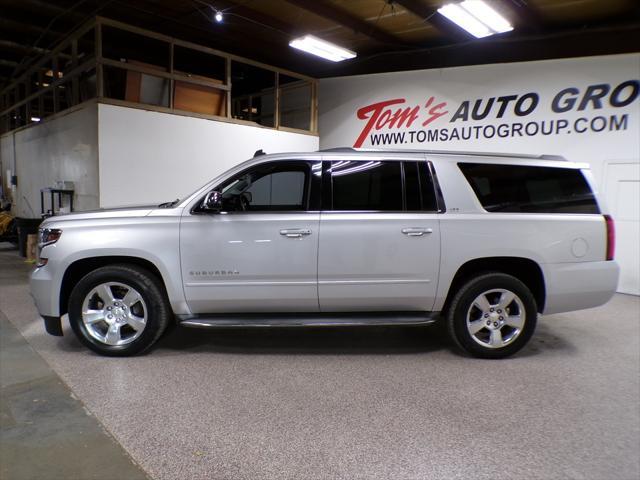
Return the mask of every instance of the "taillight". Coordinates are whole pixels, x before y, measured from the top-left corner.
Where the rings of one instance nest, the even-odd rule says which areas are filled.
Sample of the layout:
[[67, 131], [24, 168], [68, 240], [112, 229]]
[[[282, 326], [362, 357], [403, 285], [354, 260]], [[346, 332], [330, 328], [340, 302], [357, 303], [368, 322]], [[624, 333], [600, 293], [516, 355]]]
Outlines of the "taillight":
[[614, 221], [612, 217], [608, 215], [604, 215], [606, 226], [607, 239], [606, 256], [606, 261], [614, 260], [615, 250], [615, 228]]

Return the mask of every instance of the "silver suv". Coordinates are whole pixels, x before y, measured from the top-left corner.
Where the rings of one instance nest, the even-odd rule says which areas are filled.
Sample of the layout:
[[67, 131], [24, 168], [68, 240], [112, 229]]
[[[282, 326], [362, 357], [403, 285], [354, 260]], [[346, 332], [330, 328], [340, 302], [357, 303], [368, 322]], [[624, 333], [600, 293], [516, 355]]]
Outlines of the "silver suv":
[[49, 334], [62, 335], [61, 317], [67, 314], [71, 327], [82, 343], [99, 354], [121, 356], [140, 353], [155, 343], [170, 323], [203, 328], [246, 327], [428, 324], [442, 319], [456, 345], [471, 356], [501, 358], [520, 350], [533, 335], [538, 313], [550, 314], [594, 307], [609, 301], [615, 290], [620, 269], [613, 259], [613, 222], [595, 196], [589, 168], [557, 157], [487, 154], [336, 149], [318, 152], [270, 155], [260, 154], [230, 170], [186, 198], [158, 206], [96, 211], [48, 218], [40, 228], [40, 260], [32, 275], [30, 287]]

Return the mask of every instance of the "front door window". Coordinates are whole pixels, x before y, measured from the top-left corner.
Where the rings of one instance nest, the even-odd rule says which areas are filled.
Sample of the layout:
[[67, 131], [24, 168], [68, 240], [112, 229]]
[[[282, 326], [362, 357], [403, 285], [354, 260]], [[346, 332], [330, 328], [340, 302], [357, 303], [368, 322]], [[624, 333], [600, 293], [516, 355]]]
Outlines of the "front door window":
[[314, 165], [308, 162], [288, 161], [256, 166], [227, 181], [217, 189], [222, 192], [223, 210], [229, 212], [297, 212], [310, 210], [311, 170]]

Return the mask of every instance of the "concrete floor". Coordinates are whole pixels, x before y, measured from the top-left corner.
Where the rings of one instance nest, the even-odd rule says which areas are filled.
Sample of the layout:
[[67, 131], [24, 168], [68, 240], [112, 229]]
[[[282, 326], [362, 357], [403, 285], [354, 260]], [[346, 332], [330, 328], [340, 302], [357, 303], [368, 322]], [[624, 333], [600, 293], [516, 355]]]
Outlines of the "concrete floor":
[[27, 270], [15, 252], [0, 248], [0, 271], [8, 280], [0, 285], [0, 309], [92, 413], [153, 479], [417, 479], [426, 478], [469, 479], [553, 479], [560, 478], [637, 480], [640, 476], [640, 298], [618, 295], [606, 306], [591, 310], [542, 318], [533, 340], [517, 357], [502, 361], [482, 361], [458, 356], [438, 328], [381, 328], [214, 332], [180, 329], [169, 332], [149, 355], [124, 359], [100, 358], [81, 347], [65, 324], [64, 338], [47, 336], [28, 295]]
[[0, 311], [0, 478], [15, 480], [38, 479], [93, 479], [97, 480], [132, 479], [144, 480], [148, 478], [111, 436], [102, 427], [95, 417], [90, 415], [40, 356], [31, 348], [18, 331]]

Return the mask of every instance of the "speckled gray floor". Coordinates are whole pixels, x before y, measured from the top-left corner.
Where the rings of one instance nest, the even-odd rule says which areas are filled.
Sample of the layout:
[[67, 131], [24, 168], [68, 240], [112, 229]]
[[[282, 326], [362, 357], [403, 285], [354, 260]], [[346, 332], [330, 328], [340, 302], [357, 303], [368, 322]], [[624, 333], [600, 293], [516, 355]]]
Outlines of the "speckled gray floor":
[[504, 361], [481, 361], [457, 356], [437, 328], [382, 328], [329, 330], [229, 331], [217, 333], [174, 328], [148, 356], [125, 359], [101, 358], [83, 349], [66, 328], [64, 338], [47, 337], [28, 294], [25, 270], [14, 253], [0, 249], [0, 277], [11, 277], [12, 281], [0, 283], [0, 308], [86, 405], [141, 466], [155, 479], [505, 479], [639, 479], [640, 471], [640, 298], [618, 295], [606, 306], [588, 311], [543, 317], [532, 343], [517, 357]]

